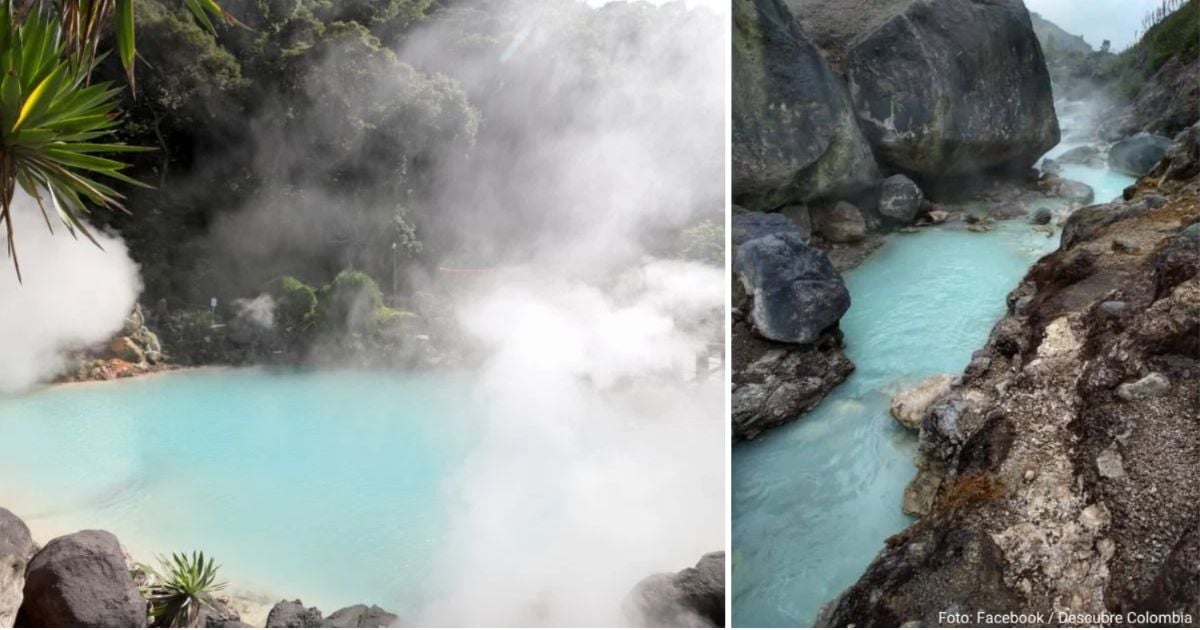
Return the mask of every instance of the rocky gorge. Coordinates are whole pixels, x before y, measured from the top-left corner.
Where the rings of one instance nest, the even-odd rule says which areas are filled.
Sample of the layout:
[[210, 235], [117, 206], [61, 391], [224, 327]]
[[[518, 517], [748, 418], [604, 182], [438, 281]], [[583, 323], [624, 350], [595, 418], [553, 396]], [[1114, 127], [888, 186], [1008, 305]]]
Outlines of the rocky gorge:
[[[834, 289], [814, 304], [802, 304], [810, 286], [837, 287], [841, 273], [867, 256], [888, 232], [944, 222], [954, 214], [971, 221], [975, 215], [950, 211], [941, 203], [973, 197], [1000, 199], [990, 187], [1004, 181], [1012, 198], [1038, 158], [1061, 139], [1049, 77], [1029, 16], [1021, 2], [886, 2], [863, 7], [820, 1], [741, 0], [734, 7], [733, 175], [734, 217], [734, 438], [751, 438], [812, 408], [854, 368], [841, 350], [836, 323], [853, 297]], [[778, 335], [772, 314], [791, 313], [806, 335]], [[770, 260], [813, 260], [805, 269], [763, 273]], [[1068, 182], [1046, 184], [1050, 195], [1091, 195]], [[791, 234], [765, 248], [761, 240], [779, 232]], [[1016, 207], [1006, 218], [1025, 216], [1029, 209]], [[950, 28], [960, 24], [997, 25], [993, 28]], [[980, 76], [998, 77], [996, 81], [978, 82]]]
[[[734, 198], [743, 208], [734, 218], [734, 440], [752, 440], [787, 422], [818, 424], [782, 432], [785, 445], [744, 447], [735, 453], [735, 558], [745, 558], [741, 584], [735, 562], [735, 625], [811, 624], [816, 605], [796, 604], [797, 581], [837, 582], [825, 575], [844, 568], [833, 561], [774, 563], [758, 548], [782, 537], [809, 545], [803, 555], [827, 555], [817, 545], [862, 543], [863, 536], [813, 532], [811, 527], [887, 529], [832, 521], [846, 512], [826, 503], [875, 492], [883, 485], [859, 466], [841, 462], [877, 447], [824, 456], [813, 443], [876, 439], [862, 424], [874, 419], [861, 384], [818, 407], [855, 369], [843, 346], [858, 343], [838, 328], [849, 304], [812, 294], [784, 306], [781, 300], [812, 285], [827, 293], [883, 242], [931, 225], [984, 233], [1021, 220], [1060, 246], [1034, 264], [1007, 300], [1005, 313], [962, 373], [940, 373], [889, 392], [893, 421], [915, 437], [916, 475], [892, 508], [916, 517], [877, 537], [884, 549], [826, 596], [817, 626], [1067, 625], [1194, 625], [1200, 618], [1200, 576], [1195, 569], [1200, 417], [1196, 397], [1200, 339], [1195, 303], [1198, 213], [1197, 100], [1193, 97], [1197, 2], [1186, 2], [1122, 56], [1141, 65], [1137, 94], [1115, 97], [1116, 80], [1099, 72], [1067, 82], [1066, 53], [1097, 64], [1112, 53], [1082, 51], [1080, 40], [1027, 15], [1020, 2], [902, 2], [854, 3], [797, 0], [765, 4], [750, 28], [735, 25]], [[760, 129], [782, 112], [804, 121], [842, 103], [854, 110], [858, 136], [870, 146], [877, 175], [867, 185], [848, 177], [839, 189], [808, 177], [819, 158], [788, 162], [787, 147], [768, 145], [779, 166], [805, 164], [773, 197], [761, 194], [762, 179], [738, 194], [738, 129]], [[805, 41], [843, 88], [837, 103], [819, 105], [825, 91], [814, 89], [757, 112], [738, 112], [738, 88], [788, 80], [786, 56], [769, 54], [789, 40]], [[766, 251], [799, 238], [830, 264], [778, 264], [774, 275], [760, 269]], [[773, 334], [782, 311], [826, 328], [805, 340]], [[1090, 168], [1140, 179], [1125, 191], [1074, 180]], [[967, 67], [1004, 85], [1002, 94], [981, 86], [949, 88]], [[748, 508], [768, 511], [738, 531], [739, 487]], [[1161, 60], [1163, 33], [1187, 20], [1188, 29]], [[971, 12], [975, 22], [1005, 25], [968, 39]], [[757, 73], [736, 74], [753, 50]], [[801, 477], [789, 482], [767, 480], [768, 471]], [[814, 259], [814, 254], [789, 244], [797, 259]], [[1062, 139], [1062, 145], [1034, 171], [1031, 167]], [[890, 462], [870, 471], [897, 475]], [[818, 458], [812, 463], [786, 462], [788, 456]], [[825, 474], [819, 490], [804, 479]], [[769, 492], [791, 491], [767, 506]], [[1019, 108], [1005, 94], [1022, 94]], [[853, 437], [829, 438], [834, 429]]]

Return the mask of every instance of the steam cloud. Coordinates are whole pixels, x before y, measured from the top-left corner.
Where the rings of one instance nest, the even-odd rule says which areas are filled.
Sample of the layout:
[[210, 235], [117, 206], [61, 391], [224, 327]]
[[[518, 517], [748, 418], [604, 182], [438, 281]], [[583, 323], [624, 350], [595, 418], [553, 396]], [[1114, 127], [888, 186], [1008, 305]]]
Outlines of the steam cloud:
[[[463, 329], [491, 351], [477, 376], [476, 393], [483, 406], [480, 444], [462, 474], [450, 482], [451, 524], [435, 583], [441, 594], [421, 620], [432, 625], [627, 625], [642, 621], [622, 615], [622, 603], [634, 585], [650, 574], [690, 567], [706, 552], [724, 548], [724, 378], [687, 383], [680, 374], [706, 342], [721, 340], [725, 282], [723, 269], [663, 258], [663, 241], [699, 216], [722, 216], [724, 189], [724, 30], [721, 19], [706, 9], [688, 10], [678, 3], [655, 9], [640, 4], [643, 20], [597, 20], [591, 27], [612, 39], [608, 72], [598, 79], [570, 49], [583, 21], [576, 3], [508, 2], [515, 35], [502, 62], [506, 89], [489, 96], [480, 142], [464, 172], [450, 174], [441, 207], [459, 209], [446, 228], [461, 236], [462, 250], [516, 265], [485, 279], [456, 306]], [[496, 59], [454, 57], [454, 72], [472, 94], [495, 79]], [[433, 28], [415, 37], [400, 56], [420, 67], [443, 51], [445, 35]]]
[[[36, 203], [22, 192], [17, 192], [12, 203], [14, 227], [24, 283], [20, 285], [12, 269], [0, 270], [0, 344], [5, 354], [0, 370], [0, 392], [19, 391], [58, 374], [66, 367], [65, 351], [104, 342], [120, 329], [141, 290], [137, 267], [129, 257], [123, 241], [96, 230], [92, 233], [105, 250], [100, 250], [82, 236], [74, 240], [63, 227], [57, 225], [53, 236], [47, 229]], [[7, 232], [0, 227], [0, 238], [7, 238]]]

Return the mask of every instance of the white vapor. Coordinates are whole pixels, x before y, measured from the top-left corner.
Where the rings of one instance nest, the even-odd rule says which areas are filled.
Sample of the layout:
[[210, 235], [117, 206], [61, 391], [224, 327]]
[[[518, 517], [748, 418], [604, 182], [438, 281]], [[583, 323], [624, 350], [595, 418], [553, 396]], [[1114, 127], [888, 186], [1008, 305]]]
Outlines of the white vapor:
[[467, 301], [461, 309], [464, 327], [492, 351], [475, 385], [483, 422], [478, 446], [460, 477], [450, 483], [455, 490], [439, 585], [444, 591], [422, 621], [436, 625], [557, 626], [626, 625], [620, 605], [633, 586], [650, 574], [678, 570], [695, 563], [702, 554], [721, 548], [724, 538], [724, 458], [723, 379], [715, 376], [702, 383], [687, 382], [681, 374], [708, 339], [677, 324], [722, 309], [723, 270], [690, 263], [653, 261], [631, 270], [609, 291], [577, 281], [516, 275], [498, 281], [485, 293]]
[[[446, 63], [472, 94], [483, 94], [481, 133], [471, 161], [444, 194], [443, 207], [467, 209], [453, 219], [468, 260], [500, 261], [499, 270], [480, 277], [456, 304], [461, 329], [486, 351], [473, 385], [479, 418], [478, 441], [462, 472], [447, 482], [448, 524], [433, 582], [435, 598], [418, 619], [426, 625], [546, 626], [618, 626], [639, 623], [622, 609], [628, 593], [646, 576], [693, 566], [704, 553], [723, 549], [725, 537], [725, 384], [721, 375], [690, 381], [696, 353], [721, 340], [726, 284], [722, 268], [668, 258], [681, 229], [703, 216], [721, 216], [724, 193], [724, 105], [727, 25], [716, 13], [675, 3], [657, 8], [644, 4], [587, 9], [567, 0], [512, 0], [504, 4], [514, 35], [498, 67], [494, 56], [459, 56]], [[435, 29], [411, 37], [400, 57], [416, 61], [445, 59], [445, 35]], [[593, 58], [579, 53], [578, 36], [603, 41]]]
[[[129, 257], [123, 241], [98, 230], [91, 231], [104, 250], [98, 248], [81, 235], [75, 240], [62, 225], [56, 225], [54, 235], [49, 232], [35, 202], [21, 191], [13, 199], [12, 210], [17, 250], [24, 282], [20, 285], [12, 268], [0, 269], [0, 346], [4, 351], [4, 360], [0, 367], [0, 392], [18, 391], [55, 376], [67, 367], [64, 352], [104, 342], [121, 328], [141, 289], [137, 266]], [[7, 231], [0, 226], [0, 239], [7, 239]]]

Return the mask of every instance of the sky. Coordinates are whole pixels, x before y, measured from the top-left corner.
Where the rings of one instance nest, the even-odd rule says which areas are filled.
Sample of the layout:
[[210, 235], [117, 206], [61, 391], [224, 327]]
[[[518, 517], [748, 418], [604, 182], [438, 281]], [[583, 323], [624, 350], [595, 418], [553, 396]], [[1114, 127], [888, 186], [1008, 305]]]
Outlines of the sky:
[[1141, 27], [1143, 16], [1160, 4], [1160, 0], [1024, 0], [1027, 8], [1059, 26], [1070, 33], [1080, 35], [1095, 49], [1099, 49], [1103, 40], [1108, 39], [1112, 42], [1112, 51], [1117, 52], [1132, 44], [1136, 33]]

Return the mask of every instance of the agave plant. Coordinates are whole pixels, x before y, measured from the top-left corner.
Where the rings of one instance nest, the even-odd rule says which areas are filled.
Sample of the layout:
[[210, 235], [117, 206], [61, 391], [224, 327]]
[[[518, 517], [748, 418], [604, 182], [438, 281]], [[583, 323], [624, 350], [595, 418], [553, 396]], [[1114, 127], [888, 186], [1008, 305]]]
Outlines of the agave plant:
[[150, 578], [150, 583], [141, 589], [150, 604], [150, 615], [157, 627], [196, 627], [200, 623], [204, 606], [213, 606], [213, 595], [225, 587], [225, 582], [216, 582], [216, 573], [219, 568], [210, 556], [207, 560], [202, 552], [193, 552], [189, 555], [174, 553], [170, 558], [158, 557], [160, 569], [155, 569], [142, 564], [142, 568]]
[[[133, 88], [135, 55], [133, 0], [0, 0], [0, 219], [7, 231], [7, 248], [19, 281], [21, 277], [10, 206], [18, 186], [37, 202], [48, 228], [53, 231], [48, 205], [71, 234], [81, 233], [99, 247], [80, 216], [88, 211], [87, 203], [122, 210], [121, 195], [99, 177], [135, 185], [142, 185], [121, 172], [127, 164], [97, 155], [148, 150], [110, 140], [119, 123], [115, 98], [120, 90], [109, 83], [90, 84], [91, 72], [100, 59], [96, 54], [105, 22], [114, 17], [118, 53]], [[183, 0], [202, 25], [212, 30], [211, 13], [234, 22], [213, 0]]]

